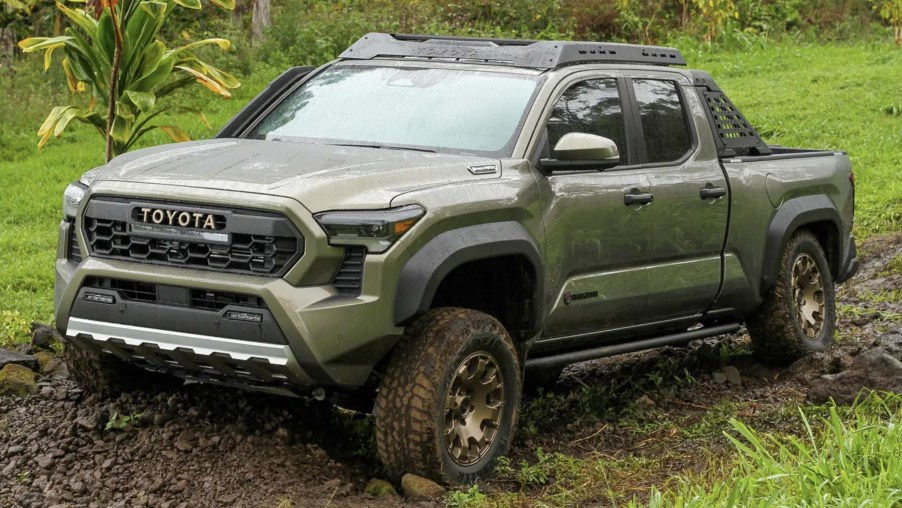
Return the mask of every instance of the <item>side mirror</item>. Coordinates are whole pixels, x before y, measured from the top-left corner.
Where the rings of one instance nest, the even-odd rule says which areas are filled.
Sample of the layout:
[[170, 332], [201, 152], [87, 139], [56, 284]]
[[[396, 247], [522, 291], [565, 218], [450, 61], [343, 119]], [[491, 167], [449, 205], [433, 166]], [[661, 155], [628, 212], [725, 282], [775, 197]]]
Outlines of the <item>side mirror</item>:
[[610, 168], [620, 164], [619, 150], [614, 142], [608, 138], [586, 133], [573, 132], [563, 135], [553, 149], [554, 159], [541, 159], [540, 164], [549, 171], [560, 170], [588, 170], [592, 169], [599, 170]]
[[576, 132], [572, 132], [562, 136], [553, 149], [553, 153], [558, 160], [565, 160], [569, 161], [580, 160], [602, 160], [616, 157], [619, 161], [619, 151], [615, 143], [608, 138], [591, 134]]

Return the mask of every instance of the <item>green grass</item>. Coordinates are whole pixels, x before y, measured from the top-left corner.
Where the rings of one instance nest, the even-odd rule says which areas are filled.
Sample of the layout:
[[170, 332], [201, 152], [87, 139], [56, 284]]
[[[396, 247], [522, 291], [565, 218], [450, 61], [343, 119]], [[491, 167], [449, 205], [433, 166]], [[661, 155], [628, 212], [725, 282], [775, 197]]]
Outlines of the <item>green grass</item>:
[[709, 472], [709, 477], [680, 477], [665, 494], [653, 490], [648, 507], [677, 507], [739, 506], [748, 507], [797, 506], [871, 506], [880, 507], [899, 506], [902, 501], [902, 400], [898, 395], [874, 396], [851, 408], [828, 407], [824, 416], [812, 416], [800, 411], [799, 424], [804, 431], [800, 437], [775, 435], [758, 432], [737, 420], [732, 421], [732, 431], [727, 434], [737, 453], [736, 459], [724, 470]]

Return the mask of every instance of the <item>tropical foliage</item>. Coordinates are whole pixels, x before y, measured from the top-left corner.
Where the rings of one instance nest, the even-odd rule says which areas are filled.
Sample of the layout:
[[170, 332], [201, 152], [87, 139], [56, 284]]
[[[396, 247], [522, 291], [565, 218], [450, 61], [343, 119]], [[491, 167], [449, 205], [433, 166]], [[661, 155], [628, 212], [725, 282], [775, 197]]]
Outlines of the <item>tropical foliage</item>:
[[902, 45], [902, 0], [874, 0], [875, 9], [883, 19], [891, 23], [895, 30], [895, 40], [897, 44]]
[[[154, 121], [165, 112], [191, 112], [204, 117], [200, 110], [181, 107], [162, 101], [178, 90], [195, 82], [228, 99], [231, 95], [229, 90], [241, 85], [235, 77], [198, 58], [194, 50], [202, 46], [213, 45], [225, 50], [229, 49], [230, 41], [220, 38], [209, 38], [171, 49], [157, 36], [169, 16], [177, 7], [199, 10], [202, 6], [200, 0], [103, 0], [100, 4], [87, 5], [85, 9], [57, 2], [56, 7], [70, 22], [63, 35], [52, 37], [32, 37], [21, 41], [18, 46], [26, 53], [43, 51], [45, 71], [52, 65], [54, 52], [59, 48], [63, 56], [59, 62], [66, 76], [69, 89], [76, 94], [86, 92], [91, 96], [87, 105], [67, 104], [54, 107], [38, 130], [40, 148], [54, 136], [59, 138], [73, 119], [92, 126], [107, 140], [107, 159], [128, 151], [141, 136], [153, 129], [161, 129], [177, 142], [188, 139], [187, 133], [177, 125], [160, 125]], [[234, 0], [210, 0], [213, 4], [226, 9], [234, 9]]]

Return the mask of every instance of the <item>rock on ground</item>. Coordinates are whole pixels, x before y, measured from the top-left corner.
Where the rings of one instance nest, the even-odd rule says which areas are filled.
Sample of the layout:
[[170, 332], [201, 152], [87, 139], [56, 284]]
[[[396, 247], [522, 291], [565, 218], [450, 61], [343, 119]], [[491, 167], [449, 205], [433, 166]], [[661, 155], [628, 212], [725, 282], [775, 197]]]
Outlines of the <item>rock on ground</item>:
[[388, 496], [397, 497], [398, 495], [393, 485], [389, 482], [381, 479], [374, 478], [369, 481], [364, 490], [366, 493], [376, 497], [383, 497]]
[[31, 370], [37, 371], [39, 368], [39, 364], [37, 359], [35, 356], [21, 353], [5, 349], [0, 349], [0, 369], [1, 369], [10, 364], [15, 364], [23, 366]]
[[808, 400], [814, 403], [824, 403], [832, 399], [838, 404], [852, 404], [864, 389], [902, 393], [902, 363], [883, 348], [878, 347], [869, 350], [853, 359], [848, 369], [836, 374], [825, 375], [811, 387], [807, 395]]
[[23, 397], [37, 392], [37, 386], [35, 373], [30, 369], [21, 365], [10, 363], [3, 367], [0, 371], [0, 395], [13, 395]]
[[430, 499], [445, 495], [446, 489], [431, 480], [415, 475], [407, 473], [402, 477], [401, 484], [405, 497], [412, 499]]

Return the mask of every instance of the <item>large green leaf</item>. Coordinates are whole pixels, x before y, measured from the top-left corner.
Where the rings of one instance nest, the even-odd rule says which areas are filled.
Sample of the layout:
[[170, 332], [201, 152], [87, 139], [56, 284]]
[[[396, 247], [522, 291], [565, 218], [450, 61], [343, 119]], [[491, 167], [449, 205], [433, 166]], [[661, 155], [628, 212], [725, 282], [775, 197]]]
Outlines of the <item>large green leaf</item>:
[[141, 62], [148, 47], [156, 42], [162, 44], [160, 41], [155, 41], [167, 13], [166, 5], [153, 2], [140, 2], [145, 8], [137, 9], [131, 17], [123, 21], [123, 40], [122, 73], [129, 82], [143, 75]]
[[172, 73], [175, 60], [171, 58], [163, 58], [154, 70], [143, 76], [130, 86], [128, 88], [136, 91], [147, 92], [152, 90], [167, 79]]
[[65, 36], [49, 37], [32, 37], [24, 39], [18, 43], [19, 48], [25, 53], [29, 53], [63, 46], [66, 42], [71, 40], [73, 37]]
[[101, 123], [100, 116], [89, 109], [81, 108], [75, 106], [68, 105], [54, 107], [51, 112], [45, 120], [38, 132], [39, 139], [38, 148], [43, 147], [49, 140], [51, 136], [60, 137], [70, 122], [74, 119], [96, 126]]
[[68, 106], [57, 106], [53, 108], [39, 129], [37, 135], [41, 138], [38, 143], [38, 149], [44, 146], [50, 138], [53, 133], [56, 124], [59, 120], [60, 116], [70, 109], [75, 107], [67, 105]]
[[171, 50], [166, 53], [166, 56], [174, 56], [185, 51], [188, 51], [201, 46], [215, 44], [219, 46], [223, 50], [228, 50], [232, 44], [229, 40], [220, 38], [209, 38], [203, 40], [194, 42], [184, 46]]
[[121, 100], [116, 103], [116, 116], [122, 118], [126, 120], [130, 123], [133, 123], [136, 117], [136, 108], [124, 100]]
[[97, 21], [81, 9], [73, 9], [68, 7], [60, 2], [56, 2], [57, 8], [71, 21], [77, 26], [86, 32], [91, 39], [96, 38], [97, 25]]
[[220, 70], [194, 56], [183, 57], [176, 65], [187, 66], [211, 78], [227, 88], [236, 88], [240, 86], [240, 82], [237, 78], [226, 72]]
[[165, 45], [160, 41], [154, 41], [145, 47], [140, 64], [137, 68], [138, 70], [137, 77], [141, 77], [145, 76], [157, 68], [164, 56], [165, 52]]
[[90, 81], [95, 84], [101, 89], [106, 89], [110, 74], [111, 64], [111, 59], [109, 59], [103, 54], [103, 50], [96, 44], [90, 43], [76, 30], [70, 27], [66, 29], [66, 34], [73, 38], [67, 42], [67, 56], [71, 56], [72, 52], [76, 52], [85, 58], [89, 63], [91, 71], [91, 76]]
[[156, 97], [153, 93], [136, 91], [132, 90], [127, 90], [124, 95], [142, 112], [146, 113], [152, 110], [156, 101]]
[[105, 12], [98, 21], [96, 42], [101, 48], [107, 62], [112, 62], [115, 48], [115, 31], [112, 18], [108, 12]]
[[201, 9], [202, 5], [200, 0], [173, 0], [179, 5], [191, 9]]
[[185, 72], [193, 76], [197, 82], [212, 91], [226, 98], [230, 98], [231, 94], [226, 87], [216, 80], [188, 66], [176, 66], [176, 68]]
[[112, 138], [121, 143], [126, 143], [131, 135], [133, 122], [127, 119], [123, 118], [117, 114], [114, 118], [111, 133]]

